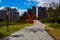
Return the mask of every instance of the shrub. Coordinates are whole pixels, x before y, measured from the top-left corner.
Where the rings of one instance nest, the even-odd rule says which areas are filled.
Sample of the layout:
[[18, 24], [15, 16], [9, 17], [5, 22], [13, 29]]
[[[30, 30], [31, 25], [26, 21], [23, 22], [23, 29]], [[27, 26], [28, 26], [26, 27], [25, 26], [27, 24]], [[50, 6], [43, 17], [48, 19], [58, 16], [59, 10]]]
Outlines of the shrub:
[[1, 22], [4, 20], [0, 19], [0, 23]]
[[60, 23], [60, 18], [45, 18], [40, 20], [44, 23], [56, 23], [54, 22], [59, 23]]
[[4, 36], [3, 33], [0, 33], [0, 38], [2, 38]]
[[51, 27], [60, 29], [60, 24], [51, 23], [47, 26]]
[[54, 23], [53, 18], [46, 18], [42, 19], [42, 22], [45, 23], [53, 23], [53, 21]]
[[60, 18], [58, 18], [56, 19], [57, 23], [60, 23]]

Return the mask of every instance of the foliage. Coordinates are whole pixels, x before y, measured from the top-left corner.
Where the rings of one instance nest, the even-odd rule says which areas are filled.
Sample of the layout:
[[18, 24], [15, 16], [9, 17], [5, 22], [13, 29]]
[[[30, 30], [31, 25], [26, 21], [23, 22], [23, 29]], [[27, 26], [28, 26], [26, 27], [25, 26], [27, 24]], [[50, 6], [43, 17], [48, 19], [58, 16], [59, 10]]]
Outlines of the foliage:
[[56, 17], [56, 18], [60, 16], [60, 4], [59, 3], [55, 3], [53, 1], [50, 5], [50, 6], [47, 11], [47, 13], [49, 16], [50, 17]]
[[32, 14], [27, 13], [29, 14], [25, 13], [24, 14], [20, 16], [20, 20], [24, 21], [22, 22], [33, 23], [33, 19], [31, 15]]
[[24, 15], [23, 13], [20, 17], [19, 15], [19, 20], [23, 20]]
[[0, 19], [0, 23], [1, 22], [4, 20]]
[[52, 23], [53, 18], [46, 18], [41, 20], [43, 21], [41, 22], [46, 23], [50, 23], [48, 22]]
[[47, 13], [49, 16], [50, 17], [55, 17], [54, 10], [52, 7], [49, 7], [47, 11]]
[[5, 35], [3, 33], [0, 33], [0, 38], [1, 38]]
[[41, 19], [43, 23], [60, 23], [60, 18], [44, 18], [46, 19]]
[[58, 5], [55, 10], [56, 14], [56, 16], [60, 16], [60, 5]]

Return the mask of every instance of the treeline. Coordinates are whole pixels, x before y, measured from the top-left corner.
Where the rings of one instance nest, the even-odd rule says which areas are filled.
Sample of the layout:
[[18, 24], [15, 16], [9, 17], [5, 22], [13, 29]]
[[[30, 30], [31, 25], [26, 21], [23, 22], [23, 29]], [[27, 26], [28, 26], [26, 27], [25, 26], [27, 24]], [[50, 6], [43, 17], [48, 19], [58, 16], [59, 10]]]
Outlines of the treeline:
[[49, 17], [60, 17], [60, 3], [55, 3], [53, 2], [49, 5], [51, 6], [47, 9], [47, 13]]
[[45, 22], [50, 23], [56, 23], [54, 22], [59, 23], [60, 23], [60, 2], [58, 3], [53, 2], [49, 5], [51, 6], [47, 9], [47, 13], [48, 17], [49, 18], [41, 19], [43, 23], [44, 22], [47, 23]]

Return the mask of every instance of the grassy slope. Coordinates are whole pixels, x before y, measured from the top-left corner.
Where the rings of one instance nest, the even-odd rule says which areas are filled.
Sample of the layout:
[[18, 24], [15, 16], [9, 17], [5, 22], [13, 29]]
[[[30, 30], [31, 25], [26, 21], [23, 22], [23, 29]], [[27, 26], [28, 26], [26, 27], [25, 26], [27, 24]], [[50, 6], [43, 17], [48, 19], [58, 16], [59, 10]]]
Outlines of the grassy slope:
[[14, 33], [16, 31], [28, 26], [31, 26], [33, 24], [29, 23], [24, 23], [26, 24], [23, 23], [21, 24], [13, 25], [9, 25], [9, 32], [7, 32], [6, 27], [7, 26], [0, 27], [0, 39], [2, 36], [2, 38], [11, 34], [12, 33]]
[[[60, 40], [60, 29], [52, 27], [51, 26], [50, 28], [48, 23], [46, 26], [46, 29], [50, 35], [51, 34], [55, 39], [56, 37], [56, 40]], [[53, 24], [54, 26], [54, 23]], [[57, 27], [58, 27], [58, 26], [57, 25]]]

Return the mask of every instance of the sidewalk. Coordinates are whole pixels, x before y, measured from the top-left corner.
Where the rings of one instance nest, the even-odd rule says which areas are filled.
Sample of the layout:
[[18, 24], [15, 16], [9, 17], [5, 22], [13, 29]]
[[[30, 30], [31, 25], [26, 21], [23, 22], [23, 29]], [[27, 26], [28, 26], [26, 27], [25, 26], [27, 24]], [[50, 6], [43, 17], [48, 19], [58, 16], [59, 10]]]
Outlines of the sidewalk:
[[12, 34], [4, 39], [2, 40], [55, 40], [46, 32], [45, 27], [45, 25], [41, 23], [37, 20], [35, 20], [34, 25], [31, 26], [20, 30]]

